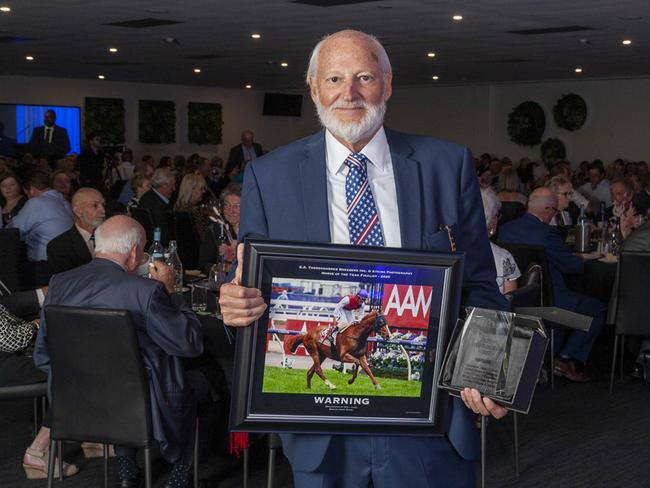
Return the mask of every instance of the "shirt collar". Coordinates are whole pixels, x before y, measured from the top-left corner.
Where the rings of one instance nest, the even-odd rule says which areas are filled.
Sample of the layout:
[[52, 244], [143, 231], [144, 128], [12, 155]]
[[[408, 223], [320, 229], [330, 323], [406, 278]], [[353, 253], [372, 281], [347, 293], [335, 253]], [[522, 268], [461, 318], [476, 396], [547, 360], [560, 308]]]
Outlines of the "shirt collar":
[[75, 224], [75, 226], [78, 231], [82, 237], [86, 242], [91, 238], [92, 234], [86, 230], [80, 227], [79, 225]]
[[152, 188], [152, 190], [165, 202], [163, 203], [169, 204], [170, 199], [166, 197], [160, 193], [156, 190]]
[[[383, 125], [360, 152], [364, 154], [378, 171], [383, 172], [387, 170], [390, 156], [390, 151]], [[344, 162], [352, 152], [340, 142], [331, 134], [329, 130], [326, 130], [326, 139], [327, 169], [330, 174], [336, 174], [342, 171], [345, 167]]]

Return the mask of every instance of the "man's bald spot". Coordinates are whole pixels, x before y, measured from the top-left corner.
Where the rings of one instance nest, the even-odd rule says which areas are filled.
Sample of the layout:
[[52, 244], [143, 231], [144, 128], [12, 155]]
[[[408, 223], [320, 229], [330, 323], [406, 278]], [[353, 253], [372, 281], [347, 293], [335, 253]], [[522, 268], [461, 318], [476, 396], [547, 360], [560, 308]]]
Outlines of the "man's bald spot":
[[537, 209], [535, 210], [544, 209], [550, 207], [557, 207], [558, 203], [557, 195], [553, 191], [546, 187], [541, 187], [536, 189], [530, 194], [528, 204], [528, 209]]
[[144, 228], [136, 220], [124, 215], [117, 215], [106, 220], [101, 226], [102, 232], [108, 235], [114, 235], [119, 233], [128, 231], [133, 229], [137, 229], [141, 231], [144, 236], [145, 233]]
[[103, 195], [98, 191], [96, 189], [83, 187], [85, 188], [81, 188], [75, 192], [72, 198], [71, 205], [73, 208], [79, 205], [83, 202], [93, 199], [96, 199], [100, 201], [104, 201]]

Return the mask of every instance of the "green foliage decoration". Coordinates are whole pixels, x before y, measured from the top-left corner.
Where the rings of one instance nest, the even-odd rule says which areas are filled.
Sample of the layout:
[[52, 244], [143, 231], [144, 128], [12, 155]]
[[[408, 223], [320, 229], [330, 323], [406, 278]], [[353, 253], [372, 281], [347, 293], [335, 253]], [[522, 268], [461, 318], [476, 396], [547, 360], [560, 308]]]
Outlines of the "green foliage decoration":
[[556, 138], [549, 138], [542, 143], [540, 148], [541, 152], [541, 157], [542, 161], [548, 165], [551, 165], [560, 160], [566, 159], [566, 148], [564, 143], [560, 139]]
[[195, 144], [220, 144], [222, 141], [222, 108], [221, 104], [213, 103], [208, 103], [188, 102], [188, 142]]
[[511, 140], [519, 145], [526, 146], [534, 146], [540, 143], [546, 124], [545, 114], [541, 106], [535, 102], [531, 101], [526, 101], [516, 106], [508, 116], [508, 121], [507, 130]]
[[92, 133], [98, 133], [102, 138], [103, 143], [113, 145], [123, 144], [125, 141], [125, 111], [123, 99], [109, 98], [86, 97], [84, 105], [84, 132], [86, 135]]
[[139, 141], [148, 144], [164, 144], [176, 142], [176, 134], [175, 128], [176, 124], [175, 103], [171, 101], [147, 100], [139, 100]]
[[587, 106], [585, 100], [580, 96], [574, 93], [570, 93], [562, 96], [556, 103], [553, 108], [553, 113], [554, 119], [557, 125], [562, 128], [570, 131], [574, 131], [581, 128], [585, 123], [587, 115]]

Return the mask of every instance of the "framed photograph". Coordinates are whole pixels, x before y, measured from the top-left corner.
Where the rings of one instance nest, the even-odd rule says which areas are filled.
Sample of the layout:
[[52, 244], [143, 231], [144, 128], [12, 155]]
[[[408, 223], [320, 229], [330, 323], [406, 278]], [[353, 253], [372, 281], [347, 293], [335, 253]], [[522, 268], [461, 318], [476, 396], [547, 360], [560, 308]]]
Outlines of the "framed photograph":
[[460, 253], [439, 253], [401, 249], [255, 240], [246, 240], [243, 285], [260, 289], [268, 307], [264, 315], [250, 327], [238, 329], [230, 424], [234, 431], [416, 434], [429, 435], [440, 432], [448, 395], [436, 387], [448, 338], [458, 318], [464, 255]]

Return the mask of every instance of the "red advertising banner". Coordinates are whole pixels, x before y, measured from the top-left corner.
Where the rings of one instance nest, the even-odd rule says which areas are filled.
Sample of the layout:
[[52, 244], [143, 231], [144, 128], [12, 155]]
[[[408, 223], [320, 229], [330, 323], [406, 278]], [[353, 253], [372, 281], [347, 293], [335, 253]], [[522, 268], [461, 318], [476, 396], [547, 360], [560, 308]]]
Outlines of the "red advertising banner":
[[430, 315], [430, 309], [432, 298], [432, 286], [404, 285], [386, 284], [383, 291], [382, 306], [382, 311], [388, 320], [391, 327], [397, 326], [427, 329]]

